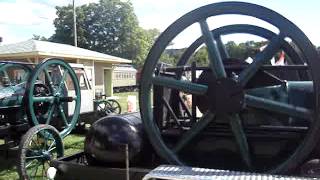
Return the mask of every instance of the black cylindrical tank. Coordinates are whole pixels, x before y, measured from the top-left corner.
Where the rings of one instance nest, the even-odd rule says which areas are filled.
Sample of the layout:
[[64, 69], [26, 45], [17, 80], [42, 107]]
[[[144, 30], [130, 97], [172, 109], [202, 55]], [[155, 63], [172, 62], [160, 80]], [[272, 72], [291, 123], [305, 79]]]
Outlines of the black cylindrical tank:
[[140, 117], [140, 113], [131, 113], [129, 114], [117, 115], [104, 117], [93, 123], [86, 137], [84, 146], [84, 150], [88, 163], [92, 165], [105, 165], [124, 164], [126, 159], [125, 149], [126, 143], [128, 146], [129, 156], [129, 160], [132, 162], [136, 161], [139, 157], [143, 147], [143, 131], [142, 122]]

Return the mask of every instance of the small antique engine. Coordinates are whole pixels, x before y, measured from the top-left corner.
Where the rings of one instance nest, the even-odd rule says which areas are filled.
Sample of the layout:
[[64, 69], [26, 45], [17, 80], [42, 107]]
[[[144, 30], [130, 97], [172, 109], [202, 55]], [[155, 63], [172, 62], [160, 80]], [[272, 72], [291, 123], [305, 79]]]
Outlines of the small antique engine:
[[131, 113], [127, 114], [112, 116], [108, 116], [100, 119], [93, 124], [86, 137], [85, 142], [85, 146], [84, 150], [89, 164], [107, 165], [112, 163], [113, 167], [116, 164], [121, 165], [125, 165], [126, 155], [126, 146], [128, 146], [128, 152], [130, 161], [134, 162], [138, 159], [142, 150], [143, 146], [143, 137], [142, 124], [140, 116], [140, 113]]

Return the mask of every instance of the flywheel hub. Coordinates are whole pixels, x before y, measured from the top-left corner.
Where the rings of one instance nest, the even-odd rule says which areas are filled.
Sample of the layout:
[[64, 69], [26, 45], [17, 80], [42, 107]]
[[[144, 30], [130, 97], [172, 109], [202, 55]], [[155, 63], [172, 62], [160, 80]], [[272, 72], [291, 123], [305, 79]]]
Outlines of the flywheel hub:
[[234, 80], [230, 78], [223, 78], [215, 80], [213, 83], [209, 83], [208, 89], [208, 93], [209, 107], [211, 111], [217, 114], [234, 113], [240, 112], [242, 110], [244, 102], [244, 93], [242, 88], [239, 83], [238, 83]]

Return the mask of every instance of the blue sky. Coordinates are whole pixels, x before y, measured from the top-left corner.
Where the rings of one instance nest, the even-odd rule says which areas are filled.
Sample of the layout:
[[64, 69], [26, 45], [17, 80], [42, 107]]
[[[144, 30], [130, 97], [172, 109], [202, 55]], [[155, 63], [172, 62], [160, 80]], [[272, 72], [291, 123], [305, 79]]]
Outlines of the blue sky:
[[[3, 38], [3, 44], [18, 42], [29, 39], [35, 34], [47, 37], [51, 36], [54, 32], [53, 20], [56, 17], [55, 12], [55, 6], [68, 5], [66, 4], [72, 3], [72, 0], [0, 0], [0, 34]], [[141, 26], [145, 28], [157, 28], [162, 31], [174, 21], [184, 14], [200, 6], [216, 2], [220, 2], [215, 0], [131, 0]], [[292, 21], [293, 22], [304, 31], [304, 32], [315, 45], [320, 46], [320, 1], [316, 0], [310, 0], [306, 1], [294, 0], [245, 0], [245, 2], [249, 2], [265, 6], [276, 11]], [[79, 5], [91, 2], [95, 2], [98, 0], [76, 0], [76, 4]], [[177, 47], [184, 42], [181, 40], [177, 40]], [[189, 35], [194, 31], [190, 30]]]

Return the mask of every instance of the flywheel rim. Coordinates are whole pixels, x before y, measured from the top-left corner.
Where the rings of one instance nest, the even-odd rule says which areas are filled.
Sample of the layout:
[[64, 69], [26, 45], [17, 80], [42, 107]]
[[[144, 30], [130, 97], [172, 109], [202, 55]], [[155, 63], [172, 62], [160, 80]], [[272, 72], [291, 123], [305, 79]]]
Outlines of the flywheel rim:
[[[73, 69], [69, 64], [64, 61], [60, 59], [54, 58], [49, 58], [44, 60], [39, 64], [35, 68], [31, 75], [29, 77], [24, 98], [25, 98], [25, 106], [27, 111], [28, 119], [33, 125], [41, 124], [40, 120], [35, 116], [35, 110], [33, 106], [35, 102], [33, 95], [33, 90], [38, 79], [38, 78], [43, 71], [47, 71], [47, 68], [53, 65], [56, 65], [62, 67], [67, 71], [65, 76], [63, 82], [65, 82], [67, 77], [70, 77], [73, 85], [76, 97], [71, 101], [75, 101], [75, 105], [73, 114], [69, 121], [67, 116], [67, 123], [64, 128], [64, 129], [59, 132], [61, 137], [67, 136], [72, 130], [75, 126], [78, 120], [80, 114], [81, 98], [81, 94], [78, 79]], [[57, 100], [61, 102], [56, 102], [57, 106], [62, 104], [62, 101], [71, 102], [67, 97], [62, 97], [64, 93], [55, 92], [55, 94], [50, 95], [53, 96], [55, 101]], [[57, 111], [60, 113], [61, 110], [60, 107], [54, 107], [52, 111]], [[48, 116], [52, 119], [54, 112], [50, 116], [48, 112]], [[64, 84], [58, 88], [63, 89]], [[51, 119], [48, 123], [47, 121], [46, 124], [50, 123]], [[63, 110], [61, 113], [64, 113]], [[47, 75], [50, 76], [52, 75]]]

